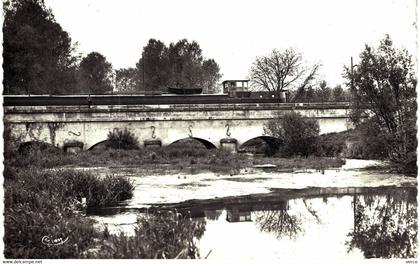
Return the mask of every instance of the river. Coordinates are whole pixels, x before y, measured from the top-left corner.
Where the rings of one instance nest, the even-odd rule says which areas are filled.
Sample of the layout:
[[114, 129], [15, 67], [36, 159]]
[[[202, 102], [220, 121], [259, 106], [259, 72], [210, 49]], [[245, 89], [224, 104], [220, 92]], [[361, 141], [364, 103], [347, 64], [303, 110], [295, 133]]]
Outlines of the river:
[[[88, 212], [89, 216], [96, 221], [98, 229], [106, 226], [112, 234], [123, 232], [129, 235], [134, 235], [137, 220], [148, 216], [170, 212], [176, 212], [194, 232], [193, 240], [201, 258], [225, 260], [286, 260], [290, 261], [329, 260], [358, 260], [368, 258], [413, 258], [417, 256], [417, 182], [416, 178], [384, 172], [380, 168], [381, 162], [372, 161], [348, 160], [342, 168], [321, 171], [305, 170], [284, 172], [266, 171], [259, 169], [247, 169], [236, 175], [220, 175], [208, 172], [195, 174], [157, 175], [150, 175], [137, 168], [97, 168], [89, 169], [101, 174], [114, 174], [131, 179], [135, 187], [133, 198], [115, 207], [93, 209]], [[374, 166], [371, 170], [365, 167]]]

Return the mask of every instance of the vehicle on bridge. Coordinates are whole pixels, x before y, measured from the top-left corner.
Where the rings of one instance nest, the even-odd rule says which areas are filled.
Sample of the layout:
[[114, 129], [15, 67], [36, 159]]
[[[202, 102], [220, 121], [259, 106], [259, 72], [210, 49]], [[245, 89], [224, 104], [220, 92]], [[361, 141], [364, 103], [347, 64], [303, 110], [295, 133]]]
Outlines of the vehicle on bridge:
[[127, 94], [74, 94], [52, 95], [4, 95], [4, 106], [31, 106], [68, 105], [165, 105], [188, 104], [254, 104], [277, 103], [284, 103], [288, 102], [287, 92], [283, 92], [277, 97], [275, 92], [263, 91], [247, 91], [249, 80], [229, 80], [223, 82], [223, 87], [224, 94], [202, 94], [202, 88], [168, 88], [168, 93], [161, 93]]

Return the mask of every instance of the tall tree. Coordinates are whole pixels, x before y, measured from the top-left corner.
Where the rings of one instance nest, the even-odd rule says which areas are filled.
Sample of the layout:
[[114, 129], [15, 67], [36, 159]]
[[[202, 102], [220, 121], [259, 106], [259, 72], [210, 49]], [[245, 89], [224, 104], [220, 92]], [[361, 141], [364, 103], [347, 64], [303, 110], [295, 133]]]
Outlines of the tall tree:
[[143, 49], [142, 56], [136, 66], [137, 90], [148, 91], [164, 91], [169, 87], [192, 88], [203, 88], [204, 91], [210, 93], [215, 92], [217, 82], [221, 77], [219, 65], [212, 59], [204, 59], [202, 55], [202, 51], [198, 43], [194, 41], [190, 42], [185, 38], [175, 43], [171, 43], [168, 48], [163, 42], [151, 38], [148, 43]]
[[169, 60], [171, 67], [171, 76], [170, 85], [176, 87], [191, 88], [195, 88], [203, 86], [202, 69], [202, 61], [203, 63], [202, 51], [198, 43], [194, 41], [190, 43], [184, 38], [176, 43], [171, 43], [169, 47]]
[[203, 92], [206, 93], [217, 93], [217, 83], [220, 78], [221, 78], [220, 69], [219, 65], [218, 65], [214, 59], [208, 59], [204, 61], [202, 65], [203, 81]]
[[63, 30], [55, 20], [51, 10], [47, 9], [43, 0], [13, 0], [4, 2], [4, 16], [3, 33], [4, 41], [3, 45], [4, 93], [9, 94], [14, 94], [31, 93], [35, 94], [48, 93], [59, 93], [72, 92], [75, 86], [75, 69], [77, 58], [71, 55], [74, 50], [71, 44], [71, 40], [67, 32]]
[[327, 102], [330, 100], [331, 94], [331, 88], [330, 88], [325, 80], [324, 80], [320, 82], [319, 87], [316, 92], [317, 101], [326, 102]]
[[147, 45], [143, 49], [142, 56], [136, 66], [140, 76], [142, 76], [141, 85], [143, 90], [158, 91], [163, 91], [167, 89], [169, 78], [169, 68], [168, 49], [164, 43], [158, 40], [150, 39]]
[[417, 108], [416, 97], [416, 80], [412, 58], [405, 49], [399, 50], [395, 49], [388, 34], [380, 43], [379, 47], [375, 49], [367, 45], [360, 55], [360, 61], [357, 67], [352, 68], [348, 67], [345, 68], [345, 74], [352, 93], [353, 107], [353, 119], [355, 123], [363, 122], [363, 118], [370, 117], [385, 132], [384, 135], [388, 135], [388, 139], [389, 158], [403, 169], [407, 169], [416, 170], [416, 149], [417, 145], [416, 130], [416, 112]]
[[280, 97], [280, 92], [286, 90], [305, 89], [305, 87], [309, 85], [316, 75], [319, 67], [320, 66], [316, 64], [309, 67], [303, 65], [302, 55], [298, 52], [291, 48], [281, 51], [274, 49], [268, 56], [257, 57], [250, 70], [250, 74], [252, 85], [255, 87], [269, 91], [276, 92], [278, 97]]
[[90, 52], [86, 57], [82, 59], [79, 69], [79, 84], [81, 92], [95, 94], [101, 94], [113, 92], [112, 77], [113, 72], [112, 65], [108, 62], [104, 56], [97, 52]]
[[333, 88], [332, 92], [332, 96], [334, 101], [341, 101], [345, 100], [345, 96], [343, 88], [342, 89], [341, 85], [337, 85], [337, 86]]
[[131, 93], [136, 92], [136, 89], [139, 81], [138, 79], [137, 70], [134, 68], [127, 68], [125, 69], [120, 69], [115, 71], [115, 87], [117, 92], [120, 93]]

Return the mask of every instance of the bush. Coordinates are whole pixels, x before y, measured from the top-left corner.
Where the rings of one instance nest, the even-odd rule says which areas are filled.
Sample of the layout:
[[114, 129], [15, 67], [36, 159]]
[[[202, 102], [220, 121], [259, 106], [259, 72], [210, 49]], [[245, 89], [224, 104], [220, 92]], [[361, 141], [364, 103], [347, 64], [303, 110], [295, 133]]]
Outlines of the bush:
[[280, 120], [270, 120], [264, 129], [266, 134], [280, 139], [281, 143], [280, 151], [281, 155], [290, 157], [295, 155], [308, 156], [316, 152], [316, 144], [319, 133], [319, 125], [317, 121], [312, 119], [306, 119], [296, 113], [292, 112], [292, 113], [284, 115]]
[[354, 130], [350, 132], [348, 141], [350, 142], [346, 151], [346, 157], [350, 158], [365, 159], [386, 159], [388, 156], [388, 148], [389, 142], [386, 135], [383, 134], [383, 133], [375, 123], [368, 120], [357, 126]]
[[353, 143], [357, 141], [356, 133], [355, 130], [346, 130], [346, 131], [335, 133], [331, 133], [320, 135], [317, 142], [317, 147], [316, 156], [325, 157], [331, 157], [348, 156], [349, 151], [348, 147], [351, 147]]
[[[56, 196], [47, 196], [44, 194], [34, 194], [30, 202], [15, 203], [11, 206], [5, 206], [5, 212], [4, 225], [5, 229], [4, 244], [4, 254], [6, 258], [12, 258], [16, 259], [21, 258], [79, 258], [84, 251], [91, 246], [95, 239], [99, 234], [94, 230], [92, 222], [88, 219], [80, 217], [69, 210], [69, 204], [64, 204], [57, 202]], [[51, 238], [68, 238], [67, 242], [59, 246], [49, 246], [42, 243], [41, 240], [45, 235]], [[5, 192], [6, 196], [9, 193]]]
[[51, 145], [45, 143], [41, 144], [35, 143], [28, 144], [22, 145], [21, 144], [20, 151], [16, 152], [15, 156], [10, 165], [20, 168], [34, 167], [47, 168], [58, 166], [66, 165], [71, 163], [73, 159], [69, 155], [65, 153], [60, 149]]
[[124, 150], [133, 149], [139, 149], [139, 143], [135, 135], [132, 133], [126, 128], [123, 130], [116, 128], [114, 130], [109, 132], [106, 144], [106, 148], [119, 149], [126, 149]]
[[320, 135], [317, 142], [317, 147], [316, 156], [323, 157], [336, 157], [342, 155], [346, 147], [346, 142], [345, 144], [346, 139], [338, 133], [331, 133], [324, 135]]
[[[94, 230], [92, 221], [79, 215], [82, 208], [80, 202], [82, 197], [87, 197], [87, 207], [113, 205], [132, 196], [133, 185], [124, 178], [118, 178], [109, 176], [102, 178], [85, 172], [69, 170], [55, 170], [43, 171], [27, 169], [17, 172], [14, 178], [5, 175], [5, 235], [4, 239], [5, 245], [5, 257], [10, 258], [79, 258], [85, 250], [94, 244], [94, 238], [100, 235]], [[42, 236], [60, 236], [69, 238], [68, 242], [58, 246], [48, 246], [41, 243]]]

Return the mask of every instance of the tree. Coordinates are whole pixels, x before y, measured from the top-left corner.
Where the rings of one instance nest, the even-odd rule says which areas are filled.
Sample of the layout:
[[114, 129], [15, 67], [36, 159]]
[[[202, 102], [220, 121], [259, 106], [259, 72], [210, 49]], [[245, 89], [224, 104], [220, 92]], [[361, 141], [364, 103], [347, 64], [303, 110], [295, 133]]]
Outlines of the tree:
[[203, 83], [202, 72], [202, 61], [203, 63], [202, 51], [198, 43], [194, 41], [190, 43], [186, 39], [182, 39], [175, 44], [171, 43], [169, 47], [169, 60], [171, 67], [171, 76], [170, 85], [176, 87], [189, 88], [193, 88], [202, 87]]
[[343, 87], [342, 89], [341, 85], [337, 85], [337, 86], [333, 88], [332, 92], [332, 96], [334, 101], [339, 101], [337, 102], [345, 100], [345, 97]]
[[142, 57], [136, 65], [137, 87], [139, 90], [164, 91], [169, 87], [192, 88], [202, 88], [206, 92], [213, 92], [220, 77], [220, 69], [217, 63], [212, 59], [204, 59], [202, 55], [202, 51], [198, 43], [194, 41], [190, 43], [187, 39], [183, 39], [166, 47], [164, 43], [158, 40], [150, 39], [148, 43], [143, 49]]
[[322, 81], [321, 81], [319, 85], [319, 89], [317, 89], [316, 94], [316, 100], [319, 101], [323, 102], [327, 102], [330, 100], [331, 94], [331, 88], [329, 87], [328, 86], [326, 81], [324, 80]]
[[280, 92], [286, 90], [305, 89], [305, 87], [309, 85], [316, 75], [319, 67], [318, 63], [310, 67], [303, 66], [302, 55], [298, 52], [291, 48], [281, 51], [275, 49], [267, 56], [257, 57], [250, 70], [250, 75], [252, 84], [254, 87], [277, 93], [277, 97], [280, 98]]
[[388, 149], [388, 155], [391, 161], [398, 165], [401, 170], [405, 170], [416, 171], [416, 150], [417, 146], [416, 129], [416, 111], [417, 109], [415, 88], [417, 83], [412, 58], [405, 49], [399, 50], [395, 49], [388, 34], [380, 43], [379, 47], [376, 49], [366, 45], [364, 50], [360, 55], [360, 61], [357, 67], [353, 69], [346, 67], [345, 74], [352, 93], [352, 119], [357, 124], [363, 121], [364, 118], [373, 118], [374, 122], [384, 131], [383, 135], [387, 135]]
[[208, 59], [204, 61], [202, 65], [203, 77], [203, 89], [204, 93], [216, 93], [217, 85], [218, 80], [221, 78], [220, 69], [219, 65], [218, 65], [214, 59]]
[[48, 94], [59, 93], [72, 92], [75, 87], [75, 69], [77, 61], [77, 57], [73, 56], [74, 49], [71, 44], [71, 40], [67, 32], [62, 29], [60, 25], [56, 22], [51, 11], [46, 8], [43, 0], [13, 0], [4, 3], [4, 18], [3, 31], [4, 41], [3, 45], [4, 71], [4, 93], [9, 94], [15, 94], [30, 93], [35, 94], [50, 93]]
[[162, 91], [166, 90], [170, 76], [169, 65], [168, 53], [168, 49], [163, 42], [154, 39], [150, 39], [147, 45], [143, 49], [142, 56], [136, 66], [140, 76], [142, 76], [141, 84], [143, 90], [158, 91]]
[[82, 92], [94, 94], [100, 94], [109, 93], [113, 91], [112, 80], [112, 65], [108, 62], [104, 56], [97, 52], [90, 52], [86, 57], [82, 59], [79, 69], [79, 83], [81, 91]]
[[134, 68], [129, 68], [125, 69], [120, 69], [115, 71], [115, 81], [116, 91], [120, 93], [130, 93], [135, 92], [139, 81], [138, 78], [137, 70]]
[[300, 114], [292, 112], [292, 113], [284, 115], [281, 119], [269, 121], [264, 128], [265, 134], [281, 139], [281, 153], [286, 156], [302, 155], [306, 157], [316, 152], [316, 147], [317, 139], [320, 130], [318, 122], [316, 120], [303, 118]]

